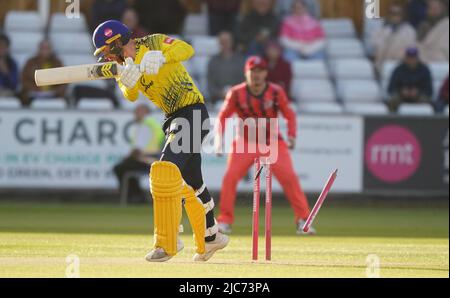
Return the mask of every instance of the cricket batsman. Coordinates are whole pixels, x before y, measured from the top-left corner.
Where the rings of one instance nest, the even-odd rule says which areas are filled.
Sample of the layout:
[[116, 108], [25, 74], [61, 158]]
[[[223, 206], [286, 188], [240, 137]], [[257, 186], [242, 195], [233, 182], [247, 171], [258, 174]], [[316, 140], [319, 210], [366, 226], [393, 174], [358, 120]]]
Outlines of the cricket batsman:
[[[96, 48], [95, 55], [100, 55], [99, 61], [115, 61], [125, 66], [117, 80], [125, 98], [130, 101], [136, 101], [140, 92], [144, 95], [163, 111], [166, 117], [163, 128], [167, 138], [159, 161], [152, 163], [149, 177], [151, 193], [153, 198], [154, 226], [154, 248], [145, 256], [148, 262], [163, 262], [170, 259], [183, 249], [183, 244], [178, 236], [183, 204], [194, 233], [196, 253], [193, 257], [194, 261], [207, 261], [217, 250], [222, 249], [228, 244], [229, 238], [218, 231], [218, 226], [214, 216], [214, 202], [202, 179], [200, 148], [204, 138], [208, 133], [202, 126], [198, 129], [193, 123], [209, 121], [209, 116], [201, 94], [183, 65], [182, 62], [191, 58], [194, 54], [194, 49], [187, 43], [159, 33], [136, 39], [131, 39], [131, 31], [119, 21], [110, 20], [98, 25], [93, 34], [93, 43]], [[188, 150], [178, 150], [182, 145], [187, 145]]]
[[[216, 151], [220, 156], [223, 149], [223, 137], [225, 129], [225, 120], [235, 114], [244, 121], [250, 118], [262, 120], [278, 119], [279, 111], [287, 121], [288, 133], [287, 142], [282, 137], [277, 125], [276, 130], [268, 126], [260, 126], [260, 123], [267, 123], [267, 121], [254, 121], [257, 125], [255, 135], [260, 136], [263, 129], [263, 134], [270, 135], [266, 140], [272, 143], [268, 148], [278, 152], [270, 152], [269, 156], [275, 156], [270, 161], [273, 173], [281, 185], [294, 211], [297, 230], [297, 234], [305, 234], [302, 230], [310, 211], [307, 200], [293, 167], [289, 149], [294, 149], [296, 136], [296, 115], [289, 105], [288, 97], [281, 86], [266, 81], [268, 75], [267, 62], [259, 56], [253, 56], [248, 58], [245, 65], [245, 73], [246, 81], [230, 89], [217, 119], [216, 132]], [[226, 172], [223, 180], [220, 201], [219, 230], [224, 233], [231, 233], [231, 226], [234, 221], [234, 207], [238, 182], [245, 176], [257, 157], [267, 156], [259, 150], [251, 151], [246, 149], [239, 153], [239, 148], [252, 148], [249, 143], [255, 140], [248, 140], [249, 132], [240, 126], [237, 135], [232, 144], [228, 160]], [[315, 230], [311, 228], [307, 234], [314, 234]]]

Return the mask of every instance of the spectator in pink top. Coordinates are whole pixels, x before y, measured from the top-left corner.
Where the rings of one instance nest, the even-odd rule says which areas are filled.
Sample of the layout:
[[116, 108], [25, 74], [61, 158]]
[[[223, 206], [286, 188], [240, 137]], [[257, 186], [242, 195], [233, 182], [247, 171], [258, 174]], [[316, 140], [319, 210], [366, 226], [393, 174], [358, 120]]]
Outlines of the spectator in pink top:
[[300, 59], [324, 59], [325, 55], [325, 34], [319, 21], [313, 18], [308, 12], [303, 0], [294, 0], [292, 7], [292, 14], [283, 20], [280, 35], [280, 43], [285, 49], [284, 55], [287, 60], [291, 62]]

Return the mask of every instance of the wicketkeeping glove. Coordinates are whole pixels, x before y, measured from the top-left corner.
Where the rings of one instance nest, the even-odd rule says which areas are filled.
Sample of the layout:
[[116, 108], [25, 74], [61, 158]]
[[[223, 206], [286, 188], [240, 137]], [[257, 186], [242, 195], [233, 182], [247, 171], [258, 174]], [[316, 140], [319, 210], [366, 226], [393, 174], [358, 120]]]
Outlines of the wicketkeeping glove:
[[133, 59], [129, 57], [125, 59], [125, 66], [119, 78], [120, 82], [126, 87], [130, 89], [134, 87], [140, 78], [141, 77], [141, 73], [138, 66], [134, 64]]
[[159, 71], [159, 70], [166, 61], [165, 57], [161, 51], [148, 51], [143, 57], [140, 64], [140, 71], [143, 73], [150, 75], [156, 75]]

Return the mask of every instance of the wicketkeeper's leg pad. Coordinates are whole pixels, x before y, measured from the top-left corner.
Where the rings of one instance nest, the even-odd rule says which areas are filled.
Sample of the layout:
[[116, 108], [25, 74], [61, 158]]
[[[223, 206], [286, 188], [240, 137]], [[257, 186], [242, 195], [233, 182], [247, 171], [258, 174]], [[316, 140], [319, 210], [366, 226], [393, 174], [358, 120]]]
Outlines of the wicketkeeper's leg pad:
[[184, 206], [194, 234], [194, 239], [196, 247], [196, 252], [200, 254], [205, 254], [205, 231], [206, 225], [205, 208], [203, 204], [199, 198], [197, 198], [196, 194], [192, 187], [186, 184], [185, 184], [183, 188], [183, 193], [182, 197], [186, 200]]
[[178, 167], [174, 163], [162, 161], [157, 161], [152, 164], [150, 172], [150, 184], [153, 200], [154, 222], [154, 247], [162, 247], [168, 255], [172, 256], [177, 253], [177, 239], [179, 226], [182, 214], [182, 195], [183, 181], [181, 173]]

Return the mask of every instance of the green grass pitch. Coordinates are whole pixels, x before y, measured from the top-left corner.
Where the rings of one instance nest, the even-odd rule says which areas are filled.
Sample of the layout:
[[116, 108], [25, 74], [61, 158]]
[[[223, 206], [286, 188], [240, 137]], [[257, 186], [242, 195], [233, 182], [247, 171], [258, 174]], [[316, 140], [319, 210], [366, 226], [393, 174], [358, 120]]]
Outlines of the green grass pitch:
[[[195, 263], [191, 260], [194, 253], [189, 224], [184, 220], [185, 232], [181, 235], [186, 247], [182, 252], [167, 263], [148, 263], [143, 259], [152, 242], [152, 222], [150, 206], [137, 206], [122, 208], [111, 205], [28, 203], [0, 203], [0, 277], [65, 277], [67, 267], [66, 256], [76, 254], [79, 258], [80, 277], [367, 277], [367, 255], [376, 254], [380, 262], [379, 276], [384, 277], [449, 277], [449, 219], [448, 206], [441, 208], [426, 208], [350, 207], [328, 206], [322, 209], [316, 220], [319, 234], [312, 237], [296, 236], [290, 207], [275, 205], [273, 212], [272, 262], [251, 263], [251, 206], [238, 206], [236, 222], [229, 246], [224, 250], [219, 252], [207, 263]], [[264, 239], [260, 237], [260, 258], [264, 258]], [[261, 209], [261, 224], [260, 235], [263, 235], [263, 213]]]

